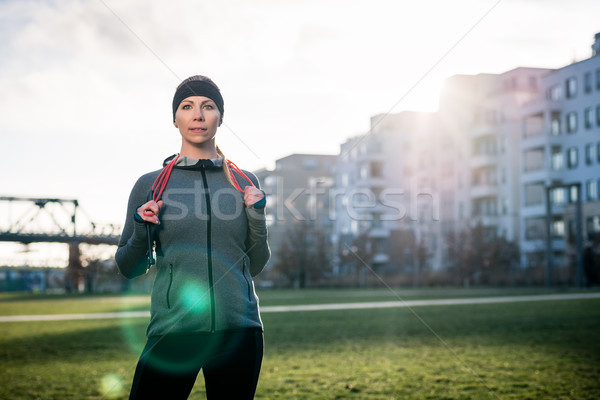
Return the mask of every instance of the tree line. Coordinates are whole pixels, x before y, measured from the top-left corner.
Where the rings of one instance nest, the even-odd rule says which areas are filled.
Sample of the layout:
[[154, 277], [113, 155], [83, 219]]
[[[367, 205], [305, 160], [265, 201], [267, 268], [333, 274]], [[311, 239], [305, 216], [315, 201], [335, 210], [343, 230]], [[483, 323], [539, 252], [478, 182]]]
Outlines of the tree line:
[[[275, 276], [275, 286], [304, 288], [341, 286], [350, 287], [379, 286], [383, 285], [416, 287], [438, 285], [464, 286], [473, 285], [540, 285], [544, 283], [544, 262], [526, 269], [520, 266], [521, 253], [517, 242], [496, 235], [480, 224], [465, 227], [457, 231], [449, 231], [444, 235], [442, 257], [436, 260], [433, 252], [427, 244], [427, 237], [417, 237], [412, 230], [393, 230], [389, 238], [383, 240], [372, 237], [368, 230], [353, 238], [334, 243], [317, 224], [307, 221], [299, 221], [289, 226], [281, 244], [275, 252], [276, 256], [271, 277]], [[563, 283], [568, 284], [573, 274], [567, 269]], [[377, 260], [377, 255], [386, 254], [383, 260]]]

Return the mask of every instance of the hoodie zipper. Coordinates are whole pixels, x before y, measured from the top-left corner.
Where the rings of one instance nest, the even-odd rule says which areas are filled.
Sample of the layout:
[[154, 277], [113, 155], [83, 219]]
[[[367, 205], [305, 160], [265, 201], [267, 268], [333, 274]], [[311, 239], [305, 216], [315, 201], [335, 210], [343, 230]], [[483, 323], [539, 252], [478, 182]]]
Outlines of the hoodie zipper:
[[167, 290], [166, 295], [167, 308], [169, 309], [171, 308], [170, 301], [170, 292], [173, 280], [173, 265], [171, 264], [169, 264], [169, 282]]
[[242, 273], [245, 279], [247, 284], [248, 294], [248, 299], [251, 303], [252, 300], [251, 285], [250, 281], [246, 275], [246, 268], [247, 270], [246, 260], [244, 260], [243, 264], [243, 268]]
[[215, 332], [215, 305], [214, 284], [212, 260], [211, 224], [211, 203], [206, 174], [204, 165], [200, 169], [202, 177], [205, 196], [206, 209], [208, 218], [207, 219], [207, 257], [208, 273], [210, 297], [211, 327], [211, 332]]

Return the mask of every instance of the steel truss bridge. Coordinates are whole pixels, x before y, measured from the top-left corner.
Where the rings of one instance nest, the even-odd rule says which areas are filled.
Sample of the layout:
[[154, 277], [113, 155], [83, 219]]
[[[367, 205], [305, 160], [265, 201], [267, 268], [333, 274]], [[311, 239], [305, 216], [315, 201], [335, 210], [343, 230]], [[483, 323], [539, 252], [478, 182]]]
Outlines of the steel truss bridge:
[[83, 243], [91, 245], [117, 245], [122, 227], [112, 224], [98, 224], [92, 221], [80, 207], [78, 200], [53, 198], [36, 198], [0, 196], [0, 242], [12, 242], [25, 244], [38, 243], [61, 243], [69, 245], [69, 259], [67, 269], [67, 278], [72, 286], [77, 288], [83, 276], [83, 270], [79, 245]]

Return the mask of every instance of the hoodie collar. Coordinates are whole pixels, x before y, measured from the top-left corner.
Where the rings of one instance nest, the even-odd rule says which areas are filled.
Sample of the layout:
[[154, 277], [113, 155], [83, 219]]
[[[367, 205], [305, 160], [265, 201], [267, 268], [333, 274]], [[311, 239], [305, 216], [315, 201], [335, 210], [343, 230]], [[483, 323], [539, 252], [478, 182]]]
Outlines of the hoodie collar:
[[[220, 157], [212, 159], [197, 159], [183, 156], [178, 159], [176, 164], [173, 168], [182, 169], [189, 169], [212, 168], [223, 168], [223, 159]], [[164, 160], [163, 166], [166, 166], [170, 161], [174, 159], [177, 155], [176, 154], [171, 156]]]

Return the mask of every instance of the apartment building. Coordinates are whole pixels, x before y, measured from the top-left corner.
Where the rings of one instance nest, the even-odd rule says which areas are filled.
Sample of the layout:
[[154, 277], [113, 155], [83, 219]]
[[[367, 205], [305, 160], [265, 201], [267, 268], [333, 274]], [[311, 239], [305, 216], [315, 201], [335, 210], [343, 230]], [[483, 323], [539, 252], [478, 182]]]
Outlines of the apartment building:
[[[579, 256], [576, 246], [578, 222], [583, 230], [583, 241], [593, 241], [600, 231], [600, 34], [596, 34], [591, 58], [574, 63], [546, 74], [541, 81], [540, 95], [522, 108], [521, 170], [520, 181], [522, 195], [520, 200], [522, 265], [528, 267], [547, 264], [547, 256], [556, 268], [569, 268]], [[581, 219], [577, 218], [577, 201], [581, 202]]]
[[[400, 269], [414, 267], [414, 259], [403, 260], [404, 252], [414, 252], [414, 246], [425, 246], [429, 254], [427, 267], [434, 269], [444, 267], [445, 235], [452, 231], [459, 231], [480, 222], [490, 235], [504, 237], [509, 240], [519, 240], [519, 180], [521, 121], [520, 107], [536, 96], [540, 89], [540, 79], [549, 69], [518, 68], [502, 74], [461, 75], [449, 78], [441, 98], [439, 111], [434, 113], [403, 112], [396, 114], [374, 116], [371, 120], [371, 129], [368, 134], [352, 138], [342, 145], [337, 170], [336, 188], [344, 188], [346, 195], [339, 198], [336, 205], [337, 215], [334, 231], [344, 243], [366, 231], [374, 246], [373, 265]], [[409, 231], [411, 246], [398, 252]], [[356, 202], [362, 196], [364, 202]]]
[[[429, 179], [419, 174], [420, 168], [426, 169], [436, 159], [428, 152], [423, 150], [435, 131], [436, 113], [422, 113], [406, 111], [396, 114], [383, 114], [372, 117], [370, 133], [351, 138], [342, 144], [336, 170], [334, 230], [338, 251], [343, 252], [351, 246], [358, 247], [353, 242], [358, 236], [368, 242], [365, 252], [369, 253], [369, 264], [379, 271], [393, 269], [407, 270], [415, 267], [415, 244], [420, 243], [424, 246], [429, 246], [430, 235], [425, 235], [435, 214], [434, 210], [438, 197]], [[404, 240], [399, 242], [401, 235]]]
[[[470, 81], [465, 89], [455, 82], [450, 90], [445, 93], [439, 111], [447, 121], [452, 119], [452, 115], [462, 115], [462, 121], [457, 121], [452, 129], [442, 129], [442, 133], [454, 137], [457, 144], [456, 153], [450, 157], [458, 171], [459, 190], [454, 190], [460, 201], [454, 213], [456, 217], [454, 225], [464, 225], [465, 221], [482, 224], [488, 235], [506, 238], [510, 241], [517, 241], [519, 237], [520, 186], [519, 181], [520, 172], [521, 112], [522, 106], [538, 96], [542, 77], [549, 73], [549, 69], [521, 67], [501, 74], [484, 74], [461, 78], [462, 84], [466, 81]], [[460, 95], [453, 94], [457, 89]]]
[[259, 280], [266, 280], [275, 279], [272, 270], [279, 260], [279, 250], [289, 230], [296, 223], [300, 222], [308, 224], [331, 240], [333, 221], [330, 217], [331, 209], [329, 204], [330, 196], [330, 189], [333, 185], [334, 179], [334, 170], [338, 157], [334, 155], [308, 154], [292, 154], [276, 161], [274, 170], [264, 169], [255, 172], [267, 197], [267, 221], [269, 232], [269, 240], [272, 256]]

